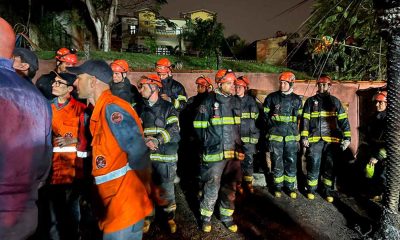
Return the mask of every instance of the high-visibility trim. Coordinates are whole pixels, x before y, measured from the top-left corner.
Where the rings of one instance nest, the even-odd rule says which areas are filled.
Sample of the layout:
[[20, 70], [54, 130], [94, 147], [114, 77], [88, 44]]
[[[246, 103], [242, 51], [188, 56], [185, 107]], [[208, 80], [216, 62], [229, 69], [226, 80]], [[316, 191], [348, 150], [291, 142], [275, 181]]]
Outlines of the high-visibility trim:
[[298, 116], [302, 115], [303, 111], [303, 109], [301, 107], [298, 111]]
[[246, 137], [242, 137], [241, 140], [245, 143], [257, 144], [258, 143], [258, 139], [256, 138]]
[[344, 137], [351, 137], [351, 132], [349, 131], [345, 131], [344, 133]]
[[175, 109], [178, 109], [180, 107], [180, 103], [178, 99], [175, 99], [173, 104]]
[[203, 157], [203, 161], [206, 162], [215, 162], [223, 160], [224, 155], [223, 152], [219, 152], [221, 153], [213, 154], [204, 154]]
[[301, 131], [301, 136], [304, 137], [308, 137], [309, 135], [309, 131], [305, 130]]
[[278, 115], [274, 115], [270, 118], [273, 120], [279, 122], [283, 122], [287, 123], [292, 122], [297, 122], [297, 116], [288, 116]]
[[243, 112], [241, 116], [242, 119], [256, 119], [258, 116], [258, 114], [253, 112]]
[[171, 116], [167, 118], [166, 124], [171, 124], [176, 122], [177, 124], [179, 122], [178, 117], [175, 116]]
[[289, 176], [285, 175], [284, 177], [284, 181], [288, 182], [289, 183], [295, 183], [297, 179], [296, 176]]
[[77, 152], [77, 150], [75, 146], [68, 146], [66, 147], [55, 147], [53, 148], [53, 152]]
[[334, 117], [338, 115], [337, 112], [330, 112], [322, 111], [320, 112], [312, 112], [311, 114], [311, 118], [326, 117]]
[[253, 176], [246, 176], [246, 174], [243, 178], [244, 181], [247, 182], [252, 182], [254, 178]]
[[283, 136], [274, 135], [270, 135], [269, 138], [270, 141], [274, 141], [281, 142], [283, 141]]
[[388, 158], [387, 157], [387, 152], [385, 148], [380, 148], [378, 154], [378, 156], [382, 159]]
[[285, 142], [295, 141], [299, 141], [300, 139], [300, 135], [288, 135], [290, 136], [285, 136]]
[[207, 128], [209, 126], [209, 122], [207, 121], [193, 121], [194, 128], [199, 128], [197, 129], [203, 128]]
[[84, 158], [88, 157], [88, 152], [84, 151], [77, 151], [77, 157]]
[[202, 216], [211, 217], [213, 213], [214, 212], [206, 209], [201, 208], [200, 211], [200, 213]]
[[154, 161], [163, 162], [176, 162], [178, 160], [178, 156], [177, 154], [171, 155], [166, 155], [155, 153], [151, 153], [150, 156], [150, 160]]
[[187, 97], [183, 95], [178, 95], [177, 98], [178, 101], [183, 101], [187, 102]]
[[240, 121], [241, 123], [240, 117], [220, 117], [218, 118], [212, 118], [211, 120], [211, 124], [215, 126], [218, 125], [229, 125], [240, 124]]
[[148, 136], [155, 135], [160, 133], [164, 140], [164, 143], [166, 143], [170, 142], [171, 138], [169, 133], [163, 128], [145, 128], [144, 131], [145, 136]]
[[232, 216], [234, 212], [234, 210], [220, 207], [219, 210], [221, 215], [226, 216]]
[[303, 113], [303, 118], [310, 120], [311, 116], [309, 113]]
[[319, 141], [322, 138], [323, 141], [331, 143], [336, 143], [340, 142], [340, 139], [335, 137], [325, 136], [319, 137], [321, 136], [315, 136], [313, 137], [309, 137], [308, 140], [310, 143], [314, 143]]
[[338, 115], [338, 120], [340, 120], [348, 118], [348, 114], [345, 112], [346, 113], [342, 113]]
[[327, 186], [332, 186], [333, 184], [332, 180], [325, 178], [321, 177], [323, 184]]
[[281, 142], [284, 140], [286, 141], [284, 142], [299, 141], [300, 139], [300, 135], [291, 135], [287, 136], [283, 137], [285, 136], [274, 135], [270, 135], [268, 140], [270, 141], [274, 141]]
[[275, 177], [274, 179], [274, 183], [282, 183], [284, 180], [284, 176], [279, 176], [281, 177]]
[[309, 180], [307, 181], [309, 186], [313, 187], [318, 185], [318, 179], [314, 179], [316, 180]]
[[98, 185], [114, 180], [123, 176], [130, 170], [132, 170], [129, 166], [128, 162], [124, 167], [118, 169], [103, 175], [95, 177], [95, 181], [96, 185]]
[[266, 107], [264, 107], [264, 113], [266, 113], [266, 114], [270, 112], [270, 108]]

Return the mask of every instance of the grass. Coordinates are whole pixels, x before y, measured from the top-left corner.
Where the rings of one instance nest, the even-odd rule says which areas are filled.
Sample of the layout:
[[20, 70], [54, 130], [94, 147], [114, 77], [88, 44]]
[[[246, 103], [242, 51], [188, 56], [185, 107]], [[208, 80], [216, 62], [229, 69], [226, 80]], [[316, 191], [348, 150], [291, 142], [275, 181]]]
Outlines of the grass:
[[[93, 59], [102, 59], [106, 60], [125, 59], [134, 71], [152, 71], [154, 68], [154, 63], [163, 56], [152, 54], [121, 52], [110, 52], [92, 51], [90, 57]], [[286, 70], [291, 70], [281, 66], [276, 66], [265, 63], [259, 63], [251, 61], [241, 61], [223, 60], [221, 68], [229, 68], [237, 72], [271, 73], [279, 73]], [[167, 56], [173, 63], [180, 62], [182, 63], [182, 69], [177, 71], [187, 72], [188, 71], [208, 71], [217, 69], [215, 58], [198, 57], [190, 56]], [[39, 58], [45, 60], [54, 59], [54, 51], [39, 51], [41, 52], [36, 52]], [[298, 79], [308, 79], [307, 74], [300, 72], [295, 72]], [[84, 58], [84, 53], [82, 52], [78, 52], [79, 58]]]

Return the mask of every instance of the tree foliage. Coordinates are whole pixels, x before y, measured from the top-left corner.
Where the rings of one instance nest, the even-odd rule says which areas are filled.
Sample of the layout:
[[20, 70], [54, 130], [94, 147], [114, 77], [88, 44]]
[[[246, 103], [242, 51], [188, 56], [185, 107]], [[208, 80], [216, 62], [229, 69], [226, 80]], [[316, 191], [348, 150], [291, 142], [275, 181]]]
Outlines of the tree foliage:
[[337, 79], [373, 80], [378, 79], [382, 79], [386, 71], [386, 46], [379, 34], [379, 28], [376, 22], [376, 17], [373, 6], [373, 0], [317, 0], [314, 6], [314, 11], [312, 16], [308, 23], [309, 50], [314, 62], [313, 75], [316, 76], [323, 72], [327, 72]]

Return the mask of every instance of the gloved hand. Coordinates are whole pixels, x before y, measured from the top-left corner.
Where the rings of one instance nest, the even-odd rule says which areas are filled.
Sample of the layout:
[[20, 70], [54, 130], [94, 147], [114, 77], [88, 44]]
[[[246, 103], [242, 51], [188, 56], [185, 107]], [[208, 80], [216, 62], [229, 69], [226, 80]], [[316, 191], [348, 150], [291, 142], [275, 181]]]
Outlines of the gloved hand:
[[371, 157], [369, 161], [370, 166], [371, 165], [375, 165], [378, 161], [376, 158], [372, 157]]
[[348, 147], [350, 145], [350, 141], [348, 140], [343, 140], [341, 143], [340, 148], [341, 146], [342, 151], [345, 151]]
[[308, 139], [302, 139], [302, 141], [301, 142], [303, 147], [309, 147], [309, 143]]

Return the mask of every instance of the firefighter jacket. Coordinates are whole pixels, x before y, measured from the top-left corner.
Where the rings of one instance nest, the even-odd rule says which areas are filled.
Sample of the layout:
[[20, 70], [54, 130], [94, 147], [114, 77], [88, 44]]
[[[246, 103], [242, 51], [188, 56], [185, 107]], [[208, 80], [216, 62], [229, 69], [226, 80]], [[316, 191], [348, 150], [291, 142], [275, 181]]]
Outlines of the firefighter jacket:
[[136, 112], [140, 115], [142, 104], [143, 106], [143, 101], [136, 87], [137, 86], [132, 85], [128, 78], [124, 78], [124, 80], [118, 83], [114, 83], [112, 80], [110, 83], [110, 89], [113, 95], [117, 96], [130, 103], [135, 108]]
[[51, 104], [53, 116], [52, 122], [53, 140], [57, 137], [63, 137], [78, 138], [78, 143], [63, 147], [58, 147], [53, 142], [53, 148], [52, 169], [50, 183], [53, 184], [70, 184], [77, 178], [83, 178], [83, 159], [81, 158], [87, 157], [85, 131], [84, 124], [82, 121], [87, 106], [71, 97], [67, 102], [60, 106], [56, 98], [54, 98]]
[[301, 137], [307, 139], [311, 143], [317, 142], [321, 139], [326, 142], [331, 142], [338, 143], [344, 140], [350, 140], [351, 136], [350, 127], [347, 114], [339, 99], [329, 94], [317, 94], [307, 99], [304, 105], [301, 127]]
[[106, 233], [118, 231], [128, 227], [136, 223], [152, 212], [152, 204], [148, 197], [148, 194], [144, 185], [134, 170], [143, 169], [150, 166], [146, 156], [148, 152], [144, 142], [143, 133], [139, 117], [129, 103], [113, 95], [110, 90], [106, 90], [100, 96], [94, 108], [90, 121], [90, 130], [93, 136], [92, 145], [92, 174], [94, 177], [101, 208], [99, 212], [99, 225], [101, 230]]
[[302, 113], [302, 101], [299, 95], [292, 93], [285, 95], [281, 91], [277, 91], [268, 95], [264, 102], [264, 111], [267, 123], [267, 140], [280, 142], [299, 141], [300, 137], [298, 127], [298, 121]]
[[374, 114], [371, 120], [368, 125], [367, 134], [366, 138], [369, 146], [372, 152], [372, 157], [376, 158], [378, 160], [382, 160], [386, 158], [387, 156], [386, 149], [385, 145], [384, 132], [386, 128], [386, 111], [381, 111], [383, 112], [378, 112]]
[[240, 136], [240, 131], [241, 115], [240, 104], [237, 97], [229, 96], [222, 94], [218, 89], [214, 92], [209, 94], [199, 107], [193, 124], [197, 135], [203, 145], [203, 162], [214, 162], [221, 161], [224, 159], [235, 159], [243, 160], [244, 158], [242, 142]]
[[258, 117], [259, 113], [259, 109], [256, 102], [254, 98], [248, 95], [246, 95], [242, 98], [238, 97], [240, 103], [241, 109], [241, 127], [240, 125], [241, 133], [241, 139], [244, 144], [257, 144], [259, 139], [259, 130], [256, 126], [256, 121]]
[[171, 77], [167, 77], [167, 78], [162, 80], [162, 84], [163, 86], [161, 89], [160, 94], [165, 94], [171, 98], [171, 101], [176, 110], [179, 112], [185, 107], [187, 100], [187, 96], [184, 88], [182, 84], [175, 80]]
[[173, 105], [169, 102], [159, 98], [154, 105], [150, 106], [148, 101], [145, 101], [143, 111], [141, 117], [143, 124], [145, 138], [151, 136], [157, 139], [159, 143], [157, 150], [151, 151], [150, 156], [151, 161], [165, 162], [176, 162], [178, 159], [177, 155], [178, 147], [178, 143], [180, 139], [179, 128], [179, 123], [176, 110]]

